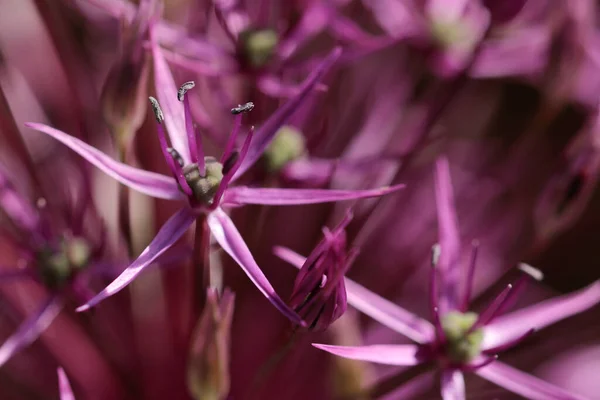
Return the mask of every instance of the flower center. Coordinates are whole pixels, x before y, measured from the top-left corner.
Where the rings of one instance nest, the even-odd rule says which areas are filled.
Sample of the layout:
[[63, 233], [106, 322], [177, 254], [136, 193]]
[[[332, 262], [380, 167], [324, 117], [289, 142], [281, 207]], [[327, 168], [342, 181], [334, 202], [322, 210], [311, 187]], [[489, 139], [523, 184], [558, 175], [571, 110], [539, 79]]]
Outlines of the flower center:
[[282, 126], [279, 130], [273, 140], [264, 153], [264, 157], [267, 167], [270, 171], [279, 171], [288, 163], [297, 159], [303, 155], [305, 151], [305, 142], [302, 133], [297, 129], [291, 126]]
[[205, 157], [205, 176], [201, 175], [198, 165], [195, 163], [184, 166], [182, 170], [183, 175], [187, 183], [191, 189], [195, 199], [203, 204], [208, 205], [212, 204], [215, 195], [223, 178], [223, 165], [217, 161], [214, 157]]
[[277, 33], [270, 29], [262, 29], [260, 30], [250, 30], [243, 32], [240, 36], [243, 55], [248, 63], [253, 67], [258, 68], [262, 67], [270, 60], [279, 41]]
[[63, 238], [57, 251], [49, 247], [39, 251], [37, 256], [39, 272], [42, 280], [49, 288], [56, 289], [60, 287], [69, 280], [76, 273], [84, 269], [89, 263], [91, 255], [91, 248], [85, 239], [77, 237]]
[[472, 329], [478, 318], [477, 314], [473, 312], [462, 313], [457, 311], [451, 311], [442, 317], [441, 322], [447, 343], [447, 355], [450, 360], [457, 363], [467, 363], [473, 360], [481, 354], [481, 346], [483, 339], [483, 330], [480, 328]]
[[450, 21], [438, 19], [436, 20], [432, 20], [430, 24], [430, 30], [433, 38], [441, 47], [446, 48], [456, 46], [468, 47], [469, 43], [469, 33], [466, 27], [458, 21]]

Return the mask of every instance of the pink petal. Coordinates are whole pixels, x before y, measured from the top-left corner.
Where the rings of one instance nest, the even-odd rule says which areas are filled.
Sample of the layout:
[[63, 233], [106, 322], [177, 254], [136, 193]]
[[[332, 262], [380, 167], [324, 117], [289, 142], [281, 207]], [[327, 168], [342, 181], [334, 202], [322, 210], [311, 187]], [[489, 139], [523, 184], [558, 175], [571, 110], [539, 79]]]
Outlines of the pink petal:
[[[370, 291], [362, 286], [347, 278], [343, 278], [346, 286], [347, 302], [355, 308], [397, 332], [404, 335], [418, 343], [425, 343], [433, 339], [434, 333], [434, 328], [430, 323], [407, 311], [387, 300]], [[302, 256], [289, 249], [281, 247], [275, 247], [275, 254], [287, 261], [296, 267], [300, 269], [306, 259]]]
[[59, 386], [60, 400], [75, 400], [75, 398], [68, 379], [62, 367], [57, 368], [57, 373], [59, 382]]
[[0, 347], [0, 366], [4, 365], [12, 356], [22, 349], [35, 341], [49, 326], [60, 312], [63, 305], [57, 298], [52, 297], [40, 308], [38, 312], [28, 317], [21, 325], [16, 332], [11, 335]]
[[283, 302], [257, 264], [243, 239], [232, 221], [222, 209], [218, 208], [209, 214], [208, 219], [209, 228], [217, 241], [221, 246], [238, 264], [244, 271], [254, 284], [277, 309], [293, 322], [301, 325], [303, 324], [299, 316]]
[[438, 266], [443, 278], [440, 293], [439, 304], [440, 310], [443, 314], [450, 309], [457, 309], [459, 306], [459, 296], [458, 292], [460, 275], [459, 267], [458, 263], [460, 255], [460, 236], [459, 232], [456, 212], [454, 204], [454, 197], [448, 161], [446, 158], [441, 158], [436, 162], [435, 183], [435, 188], [439, 235], [439, 242], [441, 249], [441, 253]]
[[495, 362], [487, 366], [476, 371], [476, 374], [483, 378], [523, 397], [532, 400], [575, 400], [579, 399], [584, 400], [584, 397], [574, 394], [545, 381], [500, 362]]
[[314, 347], [338, 356], [350, 359], [366, 361], [388, 365], [413, 366], [421, 363], [424, 361], [418, 354], [420, 348], [416, 345], [381, 345], [359, 346], [339, 346], [319, 344], [312, 343]]
[[224, 203], [243, 204], [281, 205], [316, 204], [320, 203], [342, 201], [382, 196], [404, 188], [404, 184], [395, 186], [368, 190], [339, 190], [317, 189], [289, 189], [267, 188], [253, 188], [241, 186], [228, 189], [225, 193]]
[[442, 371], [441, 382], [441, 394], [443, 400], [465, 400], [466, 397], [465, 392], [465, 385], [464, 376], [462, 372], [459, 370], [446, 369]]
[[173, 200], [183, 198], [176, 181], [172, 178], [159, 174], [132, 167], [116, 161], [102, 152], [82, 141], [63, 132], [45, 125], [37, 123], [25, 123], [27, 127], [34, 129], [47, 134], [51, 136], [70, 148], [105, 173], [123, 184], [141, 193], [157, 198]]
[[235, 180], [251, 167], [261, 156], [279, 129], [294, 113], [297, 110], [330, 68], [331, 68], [341, 54], [341, 48], [335, 48], [315, 69], [306, 79], [297, 94], [277, 110], [255, 133], [252, 144], [240, 167], [233, 178]]
[[188, 208], [183, 208], [171, 217], [160, 229], [156, 236], [135, 261], [128, 267], [112, 282], [103, 290], [85, 304], [77, 308], [78, 312], [87, 310], [107, 298], [115, 294], [124, 288], [136, 278], [143, 270], [154, 262], [157, 258], [174, 244], [187, 230], [191, 224], [195, 221], [196, 217]]
[[495, 321], [485, 327], [485, 333], [483, 345], [483, 349], [493, 348], [502, 344], [518, 338], [531, 329], [541, 329], [564, 319], [573, 316], [586, 310], [596, 305], [600, 302], [600, 281], [595, 282], [582, 290], [573, 293], [550, 299], [539, 303], [497, 318]]

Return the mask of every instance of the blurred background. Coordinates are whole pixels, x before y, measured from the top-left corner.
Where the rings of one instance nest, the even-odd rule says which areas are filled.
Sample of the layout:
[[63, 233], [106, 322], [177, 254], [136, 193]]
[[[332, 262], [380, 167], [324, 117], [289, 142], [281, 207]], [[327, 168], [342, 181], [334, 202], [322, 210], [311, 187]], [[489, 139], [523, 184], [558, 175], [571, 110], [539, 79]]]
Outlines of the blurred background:
[[[471, 309], [478, 310], [518, 276], [515, 266], [523, 261], [544, 272], [544, 279], [526, 287], [514, 309], [584, 288], [600, 278], [597, 242], [600, 231], [600, 199], [597, 186], [600, 158], [599, 94], [600, 90], [600, 43], [597, 2], [589, 0], [245, 0], [0, 0], [0, 248], [0, 339], [2, 344], [39, 315], [40, 306], [59, 297], [62, 305], [15, 349], [0, 348], [0, 399], [59, 399], [56, 367], [64, 368], [77, 399], [375, 399], [367, 390], [397, 372], [399, 368], [337, 358], [310, 346], [310, 342], [348, 345], [410, 343], [408, 339], [351, 308], [323, 332], [306, 332], [290, 341], [291, 323], [269, 304], [229, 256], [212, 243], [210, 258], [218, 284], [236, 294], [230, 323], [215, 334], [226, 344], [216, 350], [206, 343], [200, 322], [211, 306], [194, 257], [194, 228], [129, 286], [88, 313], [76, 313], [74, 309], [105, 287], [140, 254], [179, 205], [167, 200], [153, 199], [122, 186], [54, 139], [24, 126], [26, 122], [44, 123], [80, 139], [128, 165], [169, 175], [157, 137], [157, 123], [146, 98], [157, 95], [156, 71], [150, 42], [157, 41], [177, 86], [192, 79], [197, 87], [189, 94], [191, 110], [207, 155], [219, 157], [233, 127], [232, 107], [251, 100], [255, 106], [243, 123], [260, 127], [280, 106], [296, 96], [303, 81], [336, 46], [343, 50], [333, 67], [281, 125], [273, 145], [243, 179], [244, 184], [262, 187], [360, 189], [403, 183], [407, 188], [382, 198], [329, 204], [284, 207], [251, 205], [232, 209], [231, 216], [262, 270], [283, 299], [289, 300], [298, 271], [272, 254], [274, 246], [285, 246], [306, 256], [322, 238], [322, 226], [335, 227], [351, 204], [355, 215], [347, 230], [347, 241], [361, 250], [346, 275], [369, 290], [428, 320], [430, 250], [439, 238], [433, 173], [436, 159], [444, 155], [449, 161], [461, 242], [461, 263], [466, 268], [474, 239], [479, 245]], [[502, 361], [588, 399], [600, 399], [600, 308], [596, 306], [544, 329], [500, 357]], [[71, 251], [75, 238], [85, 238], [84, 258], [99, 260], [80, 278], [44, 275], [49, 238]], [[382, 398], [440, 399], [440, 381], [430, 372], [388, 391]], [[467, 399], [518, 399], [523, 398], [471, 374], [466, 374]], [[201, 369], [192, 367], [208, 351], [216, 352]], [[22, 279], [25, 264], [36, 272], [37, 279]]]

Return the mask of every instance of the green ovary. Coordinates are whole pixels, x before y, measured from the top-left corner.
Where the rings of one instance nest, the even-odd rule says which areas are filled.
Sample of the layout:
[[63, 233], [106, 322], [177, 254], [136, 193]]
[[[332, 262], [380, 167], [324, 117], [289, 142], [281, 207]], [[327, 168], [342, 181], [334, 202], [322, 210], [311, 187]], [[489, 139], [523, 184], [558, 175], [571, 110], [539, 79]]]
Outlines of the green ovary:
[[483, 339], [483, 330], [478, 328], [467, 334], [469, 330], [477, 320], [478, 316], [476, 313], [470, 312], [463, 313], [455, 311], [452, 311], [443, 316], [441, 320], [442, 327], [447, 341], [447, 356], [451, 361], [459, 363], [466, 363], [472, 361], [481, 354], [481, 347]]
[[192, 191], [195, 198], [200, 202], [208, 205], [212, 204], [215, 195], [223, 178], [223, 165], [220, 163], [213, 157], [205, 157], [205, 176], [201, 175], [197, 164], [191, 164], [184, 167], [183, 172], [184, 177]]
[[88, 244], [84, 239], [77, 237], [71, 237], [69, 238], [63, 238], [60, 247], [58, 251], [54, 251], [49, 248], [43, 250], [38, 253], [38, 266], [41, 278], [46, 285], [52, 289], [56, 289], [60, 287], [65, 283], [78, 271], [83, 269], [88, 265], [91, 255], [91, 250]]
[[430, 29], [432, 36], [438, 44], [444, 48], [453, 47], [467, 46], [469, 39], [469, 33], [465, 26], [458, 21], [431, 20]]
[[258, 68], [263, 67], [271, 58], [279, 41], [278, 35], [275, 31], [268, 29], [261, 30], [250, 30], [242, 33], [241, 38], [244, 53], [247, 60], [253, 67]]
[[295, 128], [290, 126], [283, 126], [277, 133], [275, 137], [264, 153], [267, 167], [270, 171], [279, 171], [288, 163], [297, 159], [303, 155], [305, 151], [305, 143], [304, 138], [301, 132]]

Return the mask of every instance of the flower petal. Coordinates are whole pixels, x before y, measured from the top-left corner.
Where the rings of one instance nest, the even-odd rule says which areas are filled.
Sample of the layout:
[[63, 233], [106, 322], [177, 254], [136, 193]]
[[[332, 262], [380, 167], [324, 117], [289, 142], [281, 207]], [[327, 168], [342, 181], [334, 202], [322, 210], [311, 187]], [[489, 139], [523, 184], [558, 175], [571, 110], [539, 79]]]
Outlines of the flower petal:
[[419, 347], [416, 345], [381, 345], [359, 346], [339, 346], [319, 344], [312, 343], [312, 346], [338, 356], [350, 359], [366, 361], [388, 365], [413, 366], [421, 363], [424, 361], [419, 355]]
[[445, 158], [441, 158], [436, 161], [435, 182], [435, 187], [436, 203], [438, 218], [439, 242], [441, 249], [441, 254], [437, 265], [443, 277], [440, 292], [439, 305], [441, 313], [444, 313], [450, 309], [457, 309], [459, 305], [459, 293], [458, 293], [460, 274], [458, 262], [460, 255], [460, 236], [459, 232], [456, 212], [454, 204], [454, 197], [448, 160]]
[[462, 372], [458, 370], [445, 369], [442, 373], [441, 380], [441, 394], [443, 400], [465, 400], [466, 396], [465, 391], [465, 385], [464, 376]]
[[222, 209], [218, 208], [208, 215], [208, 223], [211, 231], [217, 241], [221, 246], [240, 266], [256, 286], [274, 306], [293, 322], [301, 325], [303, 324], [299, 316], [283, 302], [257, 264], [243, 239], [232, 221]]
[[568, 392], [563, 389], [529, 374], [518, 370], [506, 364], [499, 362], [495, 362], [487, 366], [476, 371], [475, 373], [493, 383], [519, 395], [531, 400], [571, 400], [584, 399], [584, 397]]
[[485, 334], [483, 344], [483, 349], [492, 348], [515, 339], [519, 337], [532, 328], [538, 330], [584, 311], [600, 303], [600, 281], [597, 281], [580, 291], [547, 300], [500, 317], [485, 327]]
[[105, 173], [123, 184], [141, 193], [157, 198], [173, 200], [183, 198], [176, 181], [172, 178], [159, 174], [132, 167], [116, 161], [104, 153], [82, 141], [63, 132], [45, 125], [37, 123], [25, 123], [27, 127], [34, 129], [47, 134], [51, 136], [70, 148]]
[[59, 388], [60, 400], [75, 400], [75, 398], [68, 379], [62, 367], [57, 368], [57, 372], [59, 383]]
[[[347, 302], [355, 308], [368, 315], [372, 318], [395, 331], [404, 335], [418, 343], [425, 343], [433, 339], [434, 333], [433, 327], [430, 323], [407, 311], [386, 299], [381, 297], [358, 284], [348, 278], [344, 278], [344, 282], [346, 286]], [[275, 247], [275, 254], [296, 267], [301, 268], [306, 259], [302, 256], [289, 249], [281, 247]]]
[[33, 234], [35, 234], [37, 227], [38, 229], [39, 219], [38, 210], [37, 210], [31, 206], [30, 202], [17, 191], [7, 177], [9, 176], [8, 172], [3, 165], [0, 169], [0, 208], [21, 228]]
[[195, 221], [196, 217], [189, 208], [183, 208], [171, 217], [160, 229], [156, 236], [135, 261], [128, 267], [112, 282], [103, 290], [85, 304], [77, 308], [78, 312], [84, 311], [94, 306], [105, 299], [113, 295], [121, 290], [134, 280], [144, 269], [154, 262], [157, 258], [174, 244], [187, 230], [191, 224]]
[[282, 205], [317, 204], [320, 203], [359, 199], [382, 196], [404, 188], [406, 186], [401, 184], [390, 187], [366, 190], [340, 190], [318, 189], [289, 189], [267, 188], [254, 188], [242, 186], [228, 189], [225, 193], [224, 203], [243, 204]]
[[53, 321], [62, 309], [62, 303], [55, 297], [51, 297], [39, 310], [38, 312], [28, 317], [21, 325], [16, 332], [11, 335], [0, 347], [0, 366], [4, 365], [13, 355], [36, 340], [48, 327]]
[[315, 87], [325, 74], [332, 66], [341, 54], [341, 49], [336, 47], [306, 79], [297, 94], [277, 110], [255, 133], [250, 149], [241, 164], [233, 179], [235, 180], [251, 167], [261, 156], [281, 126], [289, 119]]

